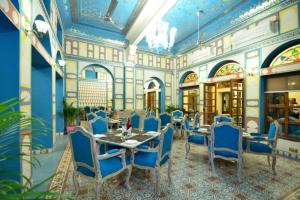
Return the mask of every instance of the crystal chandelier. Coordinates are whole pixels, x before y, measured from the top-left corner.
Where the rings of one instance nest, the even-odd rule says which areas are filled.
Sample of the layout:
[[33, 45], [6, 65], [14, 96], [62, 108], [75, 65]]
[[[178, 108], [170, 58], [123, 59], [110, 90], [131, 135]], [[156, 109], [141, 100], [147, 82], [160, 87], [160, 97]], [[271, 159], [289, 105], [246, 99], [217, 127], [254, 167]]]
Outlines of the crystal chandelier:
[[166, 50], [170, 50], [171, 47], [173, 47], [177, 30], [175, 27], [173, 27], [169, 29], [169, 25], [168, 23], [161, 20], [158, 20], [158, 21], [149, 26], [146, 35], [146, 39], [149, 48], [159, 50], [163, 49]]

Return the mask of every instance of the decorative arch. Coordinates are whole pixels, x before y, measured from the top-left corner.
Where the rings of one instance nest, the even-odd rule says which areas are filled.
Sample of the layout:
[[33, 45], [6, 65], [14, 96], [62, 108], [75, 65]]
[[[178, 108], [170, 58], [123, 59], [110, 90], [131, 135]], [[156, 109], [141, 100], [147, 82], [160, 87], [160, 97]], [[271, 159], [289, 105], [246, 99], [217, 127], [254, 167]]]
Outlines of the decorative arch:
[[[265, 68], [277, 66], [287, 64], [291, 64], [294, 62], [288, 63], [290, 62], [283, 63], [286, 61], [296, 61], [293, 63], [299, 63], [300, 61], [300, 39], [296, 39], [283, 44], [278, 47], [267, 56], [262, 65], [261, 68]], [[292, 59], [289, 60], [289, 58], [293, 58], [291, 56], [293, 52], [293, 47], [296, 47], [296, 49], [294, 50], [298, 51], [297, 55], [298, 55], [297, 59], [294, 60]], [[284, 62], [280, 63], [280, 60]], [[287, 55], [291, 54], [288, 57]]]
[[[51, 44], [49, 32], [48, 30], [47, 33], [41, 38], [39, 38], [40, 41], [43, 46], [46, 50], [50, 56], [52, 56], [51, 51]], [[43, 16], [41, 15], [37, 15], [33, 22], [32, 29], [36, 31], [37, 31], [37, 30], [36, 26], [34, 22], [37, 20], [41, 20], [45, 22], [45, 20]]]
[[244, 70], [240, 65], [239, 63], [233, 60], [228, 60], [220, 62], [218, 64], [213, 67], [208, 76], [208, 78], [218, 77], [221, 76], [225, 76], [239, 73], [243, 73], [244, 71]]
[[90, 64], [86, 66], [81, 69], [79, 74], [81, 74], [83, 70], [87, 69], [85, 68], [94, 67], [98, 67], [103, 68], [107, 73], [108, 71], [108, 75], [109, 73], [112, 79], [112, 104], [113, 110], [115, 107], [115, 78], [112, 73], [106, 66], [98, 64]]
[[152, 81], [151, 81], [148, 86], [148, 89], [154, 89], [156, 86], [154, 82]]

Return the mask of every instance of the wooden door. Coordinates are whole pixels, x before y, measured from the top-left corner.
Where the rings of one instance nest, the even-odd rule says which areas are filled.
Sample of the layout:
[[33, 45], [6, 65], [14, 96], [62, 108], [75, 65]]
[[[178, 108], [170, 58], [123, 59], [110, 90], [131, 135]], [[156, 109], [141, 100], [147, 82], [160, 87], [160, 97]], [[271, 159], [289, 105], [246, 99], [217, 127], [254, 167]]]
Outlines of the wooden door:
[[156, 91], [152, 91], [154, 92], [148, 92], [147, 97], [147, 109], [151, 108], [151, 111], [152, 109], [155, 113], [156, 111]]
[[231, 82], [230, 109], [230, 116], [233, 118], [234, 122], [235, 125], [243, 127], [244, 125], [244, 80], [242, 79], [238, 80], [232, 80]]
[[183, 90], [183, 110], [184, 114], [186, 114], [191, 110], [193, 110], [193, 113], [190, 114], [194, 114], [197, 110], [198, 112], [198, 87], [194, 87], [192, 88], [188, 88]]
[[209, 125], [213, 123], [213, 117], [215, 116], [216, 112], [216, 84], [214, 83], [206, 83], [208, 84], [204, 84], [204, 106], [203, 110], [204, 116], [204, 124], [209, 124]]

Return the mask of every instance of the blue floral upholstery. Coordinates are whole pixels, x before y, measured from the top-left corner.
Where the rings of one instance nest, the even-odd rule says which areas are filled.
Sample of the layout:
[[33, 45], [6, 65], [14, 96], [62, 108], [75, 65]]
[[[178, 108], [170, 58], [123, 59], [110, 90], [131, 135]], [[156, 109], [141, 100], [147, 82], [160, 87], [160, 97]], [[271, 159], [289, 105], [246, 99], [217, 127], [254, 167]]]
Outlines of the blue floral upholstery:
[[99, 164], [102, 177], [105, 177], [120, 170], [123, 166], [122, 167], [122, 162], [121, 158], [117, 157], [111, 157], [111, 158], [100, 160], [99, 159]]
[[156, 164], [156, 160], [159, 158], [157, 158], [158, 156], [158, 152], [144, 152], [140, 151], [135, 154], [134, 164], [138, 165], [143, 166], [154, 168]]
[[263, 153], [267, 153], [271, 154], [272, 152], [272, 148], [268, 145], [263, 143], [257, 142], [250, 142], [249, 147], [251, 152]]
[[191, 135], [187, 137], [189, 138], [187, 139], [189, 143], [191, 143], [201, 145], [205, 145], [205, 141], [204, 137], [206, 136], [195, 135]]
[[237, 176], [239, 181], [241, 180], [240, 177], [242, 162], [242, 131], [240, 127], [236, 127], [232, 125], [232, 123], [223, 121], [223, 122], [216, 124], [216, 123], [212, 125], [211, 134], [211, 143], [209, 148], [210, 156], [210, 162], [214, 171], [215, 171], [214, 164], [214, 159], [217, 158], [221, 158], [221, 159], [237, 161], [238, 169]]
[[141, 118], [139, 114], [135, 113], [134, 112], [131, 116], [131, 122], [132, 128], [139, 128], [140, 126], [140, 118]]
[[106, 118], [107, 117], [107, 113], [105, 111], [101, 110], [97, 111], [95, 114], [99, 117]]
[[168, 163], [168, 172], [169, 184], [171, 181], [171, 164], [172, 164], [170, 155], [171, 155], [172, 144], [173, 136], [173, 129], [171, 124], [168, 124], [162, 131], [161, 135], [160, 136], [160, 142], [156, 149], [137, 149], [135, 154], [134, 155], [134, 161], [133, 165], [136, 167], [145, 169], [150, 169], [155, 170], [155, 171], [157, 175], [156, 187], [156, 191], [158, 191], [159, 179], [159, 167], [165, 165], [163, 164]]
[[179, 110], [176, 110], [172, 112], [172, 117], [174, 118], [178, 118], [183, 117], [183, 112]]
[[185, 117], [183, 120], [183, 130], [186, 134], [186, 142], [185, 146], [186, 150], [186, 159], [190, 150], [190, 144], [202, 145], [206, 145], [206, 136], [202, 135], [200, 134], [202, 133], [197, 133], [194, 128], [190, 126], [190, 122], [188, 117]]
[[87, 120], [90, 121], [96, 118], [96, 117], [93, 113], [89, 113], [87, 116]]
[[108, 123], [106, 119], [104, 118], [98, 118], [93, 121], [91, 123], [92, 128], [94, 136], [96, 134], [106, 134], [108, 131]]
[[160, 128], [160, 120], [152, 116], [151, 117], [145, 118], [144, 121], [144, 131], [153, 131], [158, 132]]
[[73, 178], [76, 194], [75, 198], [77, 197], [79, 190], [78, 176], [82, 175], [95, 178], [96, 180], [96, 195], [97, 195], [96, 199], [99, 199], [99, 195], [100, 191], [99, 183], [103, 182], [106, 178], [117, 175], [123, 171], [123, 170], [127, 170], [126, 186], [129, 187], [129, 179], [131, 172], [131, 165], [126, 166], [125, 151], [123, 150], [112, 150], [108, 153], [100, 156], [96, 155], [95, 147], [96, 145], [93, 135], [89, 134], [83, 127], [77, 127], [69, 134], [69, 138], [71, 147], [74, 169]]
[[162, 129], [164, 127], [169, 123], [171, 123], [171, 116], [167, 113], [161, 113], [160, 115], [161, 125]]

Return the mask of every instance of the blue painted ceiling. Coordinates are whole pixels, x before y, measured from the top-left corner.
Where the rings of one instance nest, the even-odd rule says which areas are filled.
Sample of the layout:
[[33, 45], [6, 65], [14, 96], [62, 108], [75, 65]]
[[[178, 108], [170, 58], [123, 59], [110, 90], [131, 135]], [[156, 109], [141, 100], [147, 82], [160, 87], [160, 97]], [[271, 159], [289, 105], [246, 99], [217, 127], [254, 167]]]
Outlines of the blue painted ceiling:
[[[177, 27], [177, 33], [175, 39], [175, 44], [170, 53], [180, 53], [196, 45], [198, 37], [197, 29], [198, 19], [196, 13], [199, 9], [204, 12], [200, 14], [200, 34], [204, 33], [204, 41], [205, 41], [239, 24], [233, 22], [241, 15], [268, 0], [177, 0], [174, 6], [164, 15], [162, 19], [170, 24], [170, 27]], [[72, 33], [91, 38], [105, 38], [111, 40], [123, 42], [127, 43], [128, 42], [124, 33], [124, 29], [128, 26], [129, 21], [141, 0], [119, 0], [116, 8], [112, 15], [112, 19], [118, 26], [113, 25], [104, 21], [103, 17], [107, 11], [111, 0], [57, 0], [57, 2], [66, 32], [72, 30]], [[139, 44], [139, 48], [145, 50], [149, 50], [144, 38]]]

